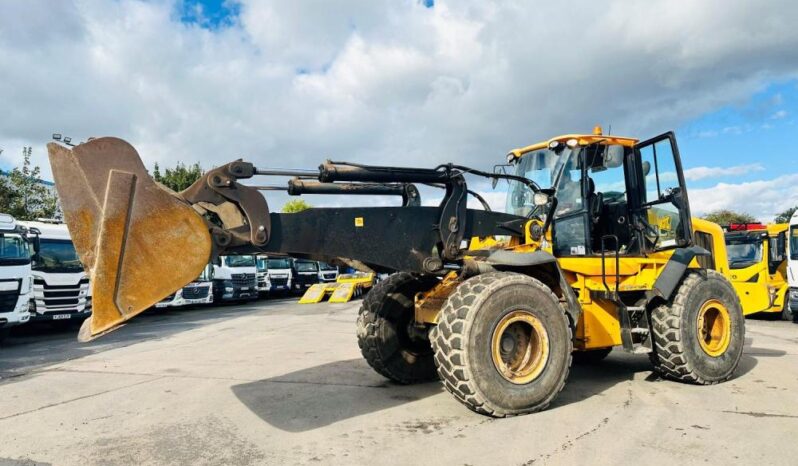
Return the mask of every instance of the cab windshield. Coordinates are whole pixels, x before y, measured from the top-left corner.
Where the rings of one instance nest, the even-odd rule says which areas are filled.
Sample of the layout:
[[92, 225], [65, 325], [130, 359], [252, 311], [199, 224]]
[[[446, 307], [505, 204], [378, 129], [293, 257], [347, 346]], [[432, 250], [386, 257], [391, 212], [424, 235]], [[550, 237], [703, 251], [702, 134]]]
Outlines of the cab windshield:
[[[566, 147], [559, 151], [554, 151], [547, 148], [529, 152], [522, 155], [516, 164], [515, 175], [524, 177], [533, 181], [543, 189], [550, 188], [556, 188], [555, 195], [558, 202], [555, 218], [570, 212], [579, 210], [582, 206], [579, 169], [576, 161], [580, 148], [576, 147], [572, 149]], [[545, 216], [546, 209], [533, 205], [533, 191], [526, 184], [516, 181], [510, 181], [505, 209], [507, 213], [524, 217], [534, 215]]]
[[790, 227], [789, 247], [790, 259], [793, 260], [798, 260], [798, 225], [794, 225]]
[[295, 261], [295, 267], [298, 272], [318, 272], [318, 266], [316, 262], [306, 261]]
[[33, 270], [49, 273], [74, 273], [83, 271], [83, 267], [79, 259], [72, 241], [68, 240], [46, 239], [41, 239], [39, 248]]
[[319, 266], [321, 270], [330, 271], [337, 270], [337, 267], [331, 265], [325, 262], [319, 262]]
[[13, 233], [0, 234], [0, 265], [25, 265], [30, 263], [30, 252], [28, 243], [21, 235]]
[[236, 268], [239, 267], [255, 267], [255, 260], [254, 256], [250, 255], [243, 255], [239, 256], [227, 256], [225, 260], [228, 267]]
[[289, 269], [290, 265], [288, 259], [284, 258], [268, 258], [267, 261], [267, 269], [271, 270], [274, 269]]
[[735, 237], [727, 237], [726, 239], [728, 260], [730, 269], [739, 269], [746, 268], [761, 262], [763, 254], [763, 243], [761, 238], [757, 236], [747, 235], [742, 235]]
[[257, 271], [260, 272], [264, 272], [268, 270], [268, 260], [264, 257], [258, 257], [257, 260]]

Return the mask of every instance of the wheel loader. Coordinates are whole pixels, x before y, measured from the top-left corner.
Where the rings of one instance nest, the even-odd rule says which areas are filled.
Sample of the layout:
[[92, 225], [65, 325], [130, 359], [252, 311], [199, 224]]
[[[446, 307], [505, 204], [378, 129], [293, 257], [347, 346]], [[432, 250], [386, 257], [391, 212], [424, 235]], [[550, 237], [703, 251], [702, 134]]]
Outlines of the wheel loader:
[[[488, 172], [452, 163], [430, 168], [385, 167], [327, 160], [314, 170], [267, 169], [239, 160], [211, 170], [185, 191], [174, 193], [152, 181], [133, 146], [117, 138], [98, 138], [71, 148], [52, 142], [48, 147], [56, 185], [74, 241], [93, 284], [94, 314], [79, 331], [83, 342], [113, 330], [196, 277], [212, 257], [223, 254], [270, 254], [346, 263], [363, 270], [392, 274], [367, 293], [357, 319], [357, 338], [362, 354], [373, 369], [395, 383], [410, 384], [438, 379], [457, 400], [478, 413], [499, 418], [544, 410], [564, 387], [573, 359], [597, 361], [615, 347], [648, 355], [656, 371], [669, 379], [696, 384], [713, 384], [730, 379], [740, 359], [745, 336], [741, 304], [725, 274], [726, 260], [723, 232], [716, 224], [692, 219], [676, 138], [671, 132], [641, 142], [633, 138], [605, 135], [597, 127], [592, 134], [568, 134], [510, 152], [505, 163]], [[395, 196], [402, 204], [392, 207], [313, 208], [294, 214], [271, 213], [262, 192], [283, 188], [289, 195], [316, 194]], [[508, 191], [505, 212], [493, 211], [480, 195], [469, 188], [465, 178], [483, 178]], [[441, 190], [443, 196], [438, 206], [421, 206], [419, 185]], [[291, 177], [286, 184], [247, 184], [255, 177]], [[468, 198], [476, 198], [484, 208], [468, 208]]]

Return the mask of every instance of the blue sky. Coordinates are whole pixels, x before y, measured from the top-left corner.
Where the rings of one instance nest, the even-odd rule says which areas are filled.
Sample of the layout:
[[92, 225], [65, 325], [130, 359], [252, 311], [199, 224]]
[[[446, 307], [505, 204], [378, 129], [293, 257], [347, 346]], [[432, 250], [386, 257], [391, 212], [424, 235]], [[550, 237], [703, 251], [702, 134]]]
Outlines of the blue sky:
[[798, 114], [798, 81], [773, 82], [741, 103], [724, 106], [685, 123], [676, 129], [685, 168], [703, 166], [724, 167], [744, 165], [761, 165], [745, 173], [692, 181], [689, 186], [704, 188], [721, 181], [738, 183], [773, 177], [795, 169], [798, 152], [795, 147], [796, 121]]

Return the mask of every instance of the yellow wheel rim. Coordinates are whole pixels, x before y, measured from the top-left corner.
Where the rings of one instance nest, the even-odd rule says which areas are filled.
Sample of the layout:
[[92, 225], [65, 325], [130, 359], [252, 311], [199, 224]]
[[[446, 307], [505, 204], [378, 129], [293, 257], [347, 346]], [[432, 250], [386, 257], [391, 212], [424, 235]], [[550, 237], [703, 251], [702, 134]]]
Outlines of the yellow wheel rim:
[[698, 339], [700, 345], [707, 354], [713, 357], [717, 357], [723, 354], [728, 348], [731, 338], [731, 321], [729, 312], [725, 305], [716, 299], [711, 299], [704, 303], [699, 311], [697, 319]]
[[545, 328], [539, 319], [527, 311], [515, 310], [503, 317], [494, 330], [491, 339], [491, 351], [494, 364], [499, 373], [507, 380], [515, 384], [526, 384], [531, 382], [539, 376], [545, 367], [549, 354], [549, 339]]

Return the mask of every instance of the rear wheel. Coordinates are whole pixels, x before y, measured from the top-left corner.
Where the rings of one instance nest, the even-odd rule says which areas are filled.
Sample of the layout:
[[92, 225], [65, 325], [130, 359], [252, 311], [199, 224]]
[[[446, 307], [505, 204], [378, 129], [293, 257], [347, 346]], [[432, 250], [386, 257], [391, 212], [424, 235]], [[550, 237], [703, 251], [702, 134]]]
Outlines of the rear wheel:
[[427, 290], [436, 282], [419, 278], [407, 273], [396, 273], [375, 286], [373, 291], [364, 298], [357, 321], [358, 344], [365, 359], [375, 371], [393, 381], [404, 384], [418, 383], [437, 379], [432, 348], [425, 332], [414, 329], [414, 298], [416, 293]]
[[787, 321], [791, 321], [795, 322], [796, 317], [792, 311], [790, 307], [789, 290], [788, 290], [784, 298], [784, 303], [782, 311], [780, 316], [782, 320]]
[[460, 284], [443, 305], [438, 326], [430, 333], [438, 371], [446, 389], [469, 408], [479, 413], [497, 417], [529, 413], [545, 409], [562, 389], [570, 369], [572, 348], [571, 329], [557, 297], [540, 281], [519, 273], [495, 272], [473, 277]]
[[654, 339], [654, 351], [650, 356], [658, 372], [671, 379], [698, 384], [713, 384], [730, 379], [741, 358], [744, 342], [744, 319], [739, 301], [730, 283], [719, 273], [713, 270], [702, 272], [692, 271], [687, 274], [670, 305], [660, 305], [652, 311], [652, 324]]

